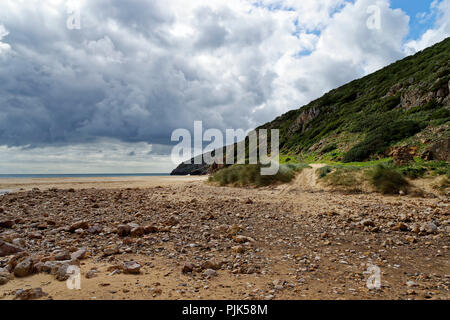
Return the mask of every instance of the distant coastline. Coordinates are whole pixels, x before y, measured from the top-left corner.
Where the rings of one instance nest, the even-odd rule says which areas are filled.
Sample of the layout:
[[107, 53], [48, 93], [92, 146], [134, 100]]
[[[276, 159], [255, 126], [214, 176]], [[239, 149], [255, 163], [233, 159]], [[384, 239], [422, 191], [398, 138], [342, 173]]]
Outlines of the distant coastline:
[[0, 174], [0, 179], [19, 179], [42, 178], [95, 178], [112, 177], [110, 178], [119, 177], [140, 177], [163, 176], [170, 176], [170, 173], [125, 173], [119, 174], [113, 173], [115, 174]]

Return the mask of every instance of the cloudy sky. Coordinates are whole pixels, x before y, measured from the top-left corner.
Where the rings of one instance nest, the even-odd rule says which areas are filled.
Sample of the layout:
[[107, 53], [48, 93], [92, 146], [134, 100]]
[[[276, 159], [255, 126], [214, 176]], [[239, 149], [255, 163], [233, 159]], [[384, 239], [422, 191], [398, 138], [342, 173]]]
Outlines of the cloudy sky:
[[266, 122], [287, 111], [301, 106], [342, 84], [365, 75], [442, 40], [450, 35], [450, 0], [352, 0], [126, 0], [0, 0], [0, 173], [101, 173], [168, 172], [177, 165], [170, 162], [170, 138], [174, 128], [192, 129], [194, 120], [202, 120], [205, 128], [238, 128], [249, 129]]

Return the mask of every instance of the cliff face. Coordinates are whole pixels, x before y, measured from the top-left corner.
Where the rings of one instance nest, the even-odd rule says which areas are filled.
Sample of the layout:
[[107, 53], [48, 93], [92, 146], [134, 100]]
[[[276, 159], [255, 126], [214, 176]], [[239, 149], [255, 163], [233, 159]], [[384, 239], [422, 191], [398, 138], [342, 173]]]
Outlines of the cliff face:
[[[386, 156], [388, 149], [398, 146], [406, 146], [415, 147], [420, 154], [428, 151], [428, 155], [441, 159], [448, 159], [441, 150], [448, 147], [450, 131], [450, 37], [446, 40], [363, 78], [352, 82], [329, 92], [322, 97], [296, 110], [293, 110], [262, 126], [257, 129], [280, 129], [280, 152], [285, 154], [303, 157], [341, 161], [363, 161]], [[173, 174], [188, 174], [207, 173], [207, 166], [181, 165]]]

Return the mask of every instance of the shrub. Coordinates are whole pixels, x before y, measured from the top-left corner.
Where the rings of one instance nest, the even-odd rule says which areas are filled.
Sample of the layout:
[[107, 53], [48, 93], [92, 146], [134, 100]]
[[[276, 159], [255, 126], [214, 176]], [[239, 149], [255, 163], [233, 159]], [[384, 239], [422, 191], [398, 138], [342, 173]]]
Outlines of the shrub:
[[230, 185], [233, 186], [253, 186], [260, 187], [280, 183], [288, 183], [295, 177], [295, 173], [300, 172], [303, 168], [310, 167], [305, 164], [292, 164], [280, 165], [279, 172], [275, 175], [261, 175], [261, 168], [264, 167], [260, 164], [249, 164], [247, 165], [235, 165], [222, 169], [209, 178], [209, 182], [217, 182], [222, 186]]
[[361, 142], [348, 151], [343, 160], [345, 163], [352, 162], [360, 162], [368, 159], [371, 155], [382, 152], [387, 147], [394, 141], [398, 141], [411, 136], [422, 130], [420, 126], [416, 121], [398, 121], [393, 123], [388, 123], [371, 132], [367, 135], [366, 139]]
[[402, 190], [404, 191], [408, 187], [408, 183], [402, 175], [393, 169], [378, 165], [370, 173], [370, 183], [374, 186], [376, 190], [384, 194], [398, 194]]
[[319, 178], [320, 179], [326, 177], [330, 172], [331, 174], [332, 170], [330, 166], [324, 166], [326, 167], [322, 167], [318, 169], [317, 170], [316, 172]]
[[326, 146], [321, 150], [321, 154], [325, 154], [333, 151], [337, 149], [337, 144], [335, 143], [331, 143], [333, 144], [330, 144]]

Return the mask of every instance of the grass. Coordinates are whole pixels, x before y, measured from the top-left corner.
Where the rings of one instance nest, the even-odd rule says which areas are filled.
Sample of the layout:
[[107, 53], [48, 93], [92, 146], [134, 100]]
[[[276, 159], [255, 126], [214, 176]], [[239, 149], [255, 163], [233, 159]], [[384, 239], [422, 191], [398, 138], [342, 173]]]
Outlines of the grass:
[[310, 167], [306, 164], [292, 164], [281, 164], [278, 173], [275, 175], [269, 175], [267, 176], [261, 175], [261, 171], [262, 165], [259, 164], [235, 165], [222, 169], [209, 178], [209, 181], [217, 183], [222, 186], [228, 186], [245, 187], [247, 186], [262, 187], [282, 183], [288, 183], [295, 177], [296, 173], [300, 172], [305, 168]]
[[355, 190], [359, 190], [360, 180], [358, 174], [362, 168], [357, 167], [343, 166], [327, 166], [321, 168], [317, 170], [317, 174], [319, 178], [323, 180], [327, 185], [335, 187]]
[[394, 169], [382, 165], [378, 165], [369, 172], [369, 180], [370, 182], [376, 190], [384, 194], [397, 194], [401, 191], [406, 191], [409, 185], [409, 184], [402, 174]]

